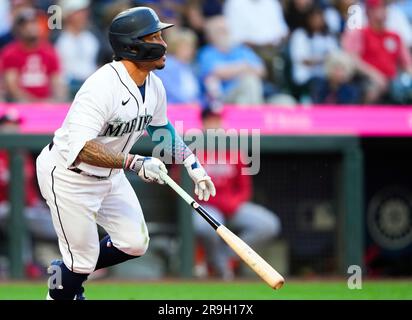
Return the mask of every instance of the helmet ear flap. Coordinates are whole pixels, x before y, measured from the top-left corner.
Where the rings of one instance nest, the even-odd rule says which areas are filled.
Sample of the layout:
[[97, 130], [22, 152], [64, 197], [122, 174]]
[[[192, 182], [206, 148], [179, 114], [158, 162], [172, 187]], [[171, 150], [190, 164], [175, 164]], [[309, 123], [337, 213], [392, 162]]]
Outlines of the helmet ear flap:
[[143, 51], [138, 49], [142, 46], [136, 45], [127, 45], [129, 46], [124, 46], [124, 50], [125, 50], [137, 56], [139, 56], [139, 52]]

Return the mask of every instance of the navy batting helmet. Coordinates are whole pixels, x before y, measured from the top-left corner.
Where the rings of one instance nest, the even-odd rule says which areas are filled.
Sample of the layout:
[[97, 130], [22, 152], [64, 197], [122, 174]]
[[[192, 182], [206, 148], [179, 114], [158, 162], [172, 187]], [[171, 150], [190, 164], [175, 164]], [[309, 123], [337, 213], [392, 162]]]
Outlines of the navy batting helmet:
[[115, 59], [120, 59], [122, 58], [138, 62], [143, 61], [154, 61], [162, 57], [166, 53], [166, 48], [160, 44], [148, 43], [143, 41], [142, 38], [147, 35], [154, 33], [173, 26], [174, 25], [161, 22], [153, 9], [146, 7], [136, 7], [124, 11], [118, 14], [113, 20], [109, 29], [109, 39], [115, 55]]

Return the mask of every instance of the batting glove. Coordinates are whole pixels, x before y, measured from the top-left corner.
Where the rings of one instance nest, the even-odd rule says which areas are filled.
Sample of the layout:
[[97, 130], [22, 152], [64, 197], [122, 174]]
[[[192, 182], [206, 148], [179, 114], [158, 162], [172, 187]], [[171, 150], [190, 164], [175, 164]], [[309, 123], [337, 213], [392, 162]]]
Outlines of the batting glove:
[[184, 164], [187, 170], [189, 175], [195, 184], [195, 193], [200, 200], [208, 201], [211, 195], [214, 197], [216, 194], [216, 190], [214, 185], [210, 177], [209, 177], [204, 169], [192, 153], [189, 157], [184, 160]]
[[125, 167], [132, 171], [136, 172], [140, 178], [146, 182], [157, 182], [158, 184], [162, 184], [166, 183], [160, 178], [160, 172], [168, 173], [167, 169], [162, 161], [156, 158], [152, 157], [146, 157], [138, 155], [129, 155], [126, 163]]

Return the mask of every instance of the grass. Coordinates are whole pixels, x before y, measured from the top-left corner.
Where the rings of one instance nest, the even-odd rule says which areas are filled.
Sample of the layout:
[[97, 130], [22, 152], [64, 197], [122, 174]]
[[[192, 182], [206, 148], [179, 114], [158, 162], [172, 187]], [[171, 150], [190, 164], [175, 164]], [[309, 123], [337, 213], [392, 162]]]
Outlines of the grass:
[[[238, 300], [272, 299], [277, 300], [304, 299], [325, 300], [336, 299], [351, 300], [412, 299], [412, 280], [382, 281], [364, 281], [361, 290], [349, 290], [345, 281], [320, 281], [307, 282], [299, 281], [288, 281], [282, 289], [275, 291], [260, 282], [234, 282], [230, 283], [214, 282], [172, 282], [168, 281], [162, 282], [92, 282], [88, 283], [86, 287], [86, 298], [93, 300], [97, 299], [148, 300], [166, 300], [170, 299], [195, 300], [199, 299], [210, 300], [227, 300], [231, 299]], [[46, 283], [15, 282], [0, 283], [0, 299], [21, 300], [44, 299], [46, 294]]]

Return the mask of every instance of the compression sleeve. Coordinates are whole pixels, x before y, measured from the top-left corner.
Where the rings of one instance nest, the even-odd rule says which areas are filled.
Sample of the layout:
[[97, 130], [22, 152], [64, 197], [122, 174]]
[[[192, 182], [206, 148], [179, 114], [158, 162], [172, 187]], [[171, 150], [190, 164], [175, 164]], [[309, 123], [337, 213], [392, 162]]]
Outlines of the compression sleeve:
[[173, 158], [178, 160], [185, 161], [189, 156], [193, 154], [192, 152], [180, 136], [176, 131], [173, 125], [168, 121], [166, 125], [160, 126], [154, 126], [148, 125], [147, 130], [148, 134], [152, 137], [157, 133], [158, 133], [160, 137], [163, 137], [163, 141], [165, 144], [165, 152], [172, 156]]

